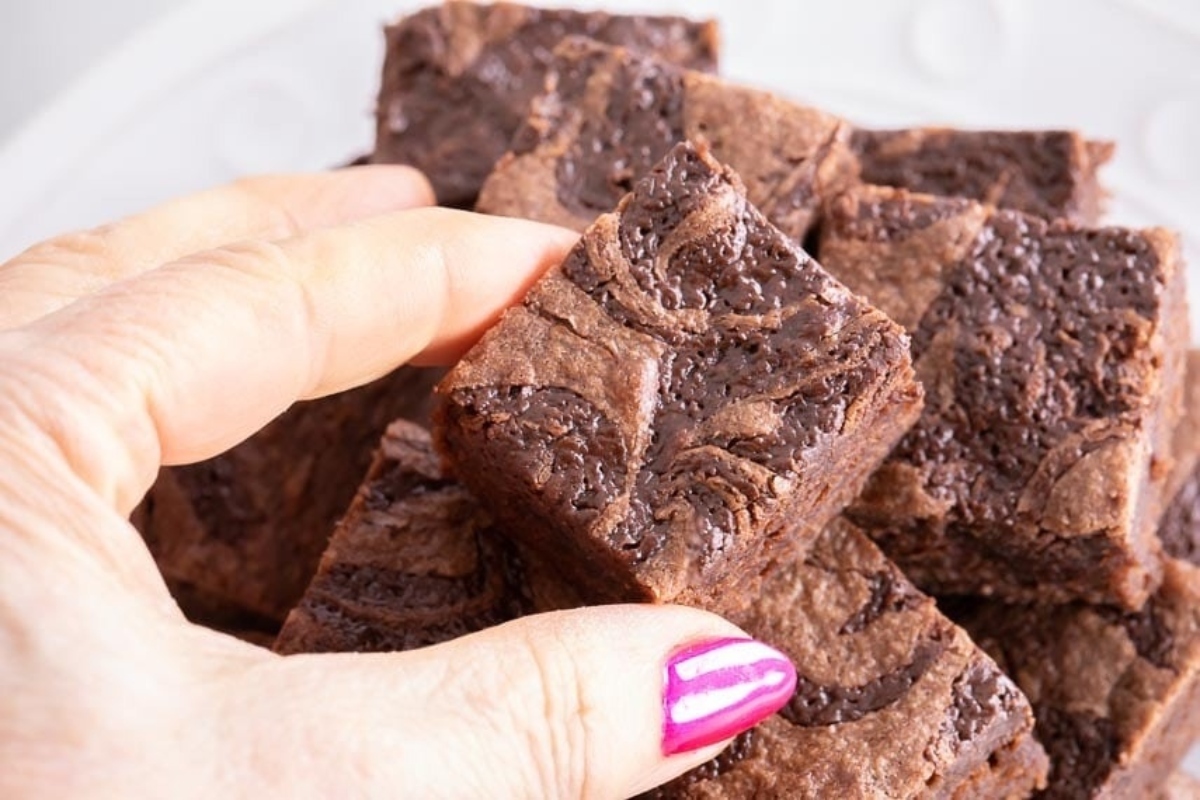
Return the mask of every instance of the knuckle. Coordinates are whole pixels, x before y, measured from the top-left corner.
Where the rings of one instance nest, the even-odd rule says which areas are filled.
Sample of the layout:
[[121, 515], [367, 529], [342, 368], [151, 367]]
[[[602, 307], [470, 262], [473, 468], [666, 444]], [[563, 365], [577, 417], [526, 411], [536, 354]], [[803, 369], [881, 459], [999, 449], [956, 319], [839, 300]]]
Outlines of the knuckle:
[[588, 782], [591, 733], [591, 717], [583, 671], [569, 648], [552, 639], [531, 640], [527, 636], [522, 642], [518, 656], [505, 654], [504, 669], [512, 699], [507, 704], [507, 727], [519, 732], [527, 745], [529, 780], [530, 786], [538, 787], [544, 797], [590, 797]]
[[102, 261], [108, 255], [110, 226], [101, 227], [67, 233], [34, 245], [16, 258], [13, 263], [46, 264], [71, 264], [83, 261]]

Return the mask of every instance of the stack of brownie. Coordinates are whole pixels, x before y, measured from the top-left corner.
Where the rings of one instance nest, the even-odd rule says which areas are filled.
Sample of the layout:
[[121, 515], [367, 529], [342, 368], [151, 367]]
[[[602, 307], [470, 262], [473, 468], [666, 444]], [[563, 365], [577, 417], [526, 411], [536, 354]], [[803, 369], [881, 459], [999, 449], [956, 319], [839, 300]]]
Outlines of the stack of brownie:
[[[415, 372], [295, 411], [221, 460], [165, 474], [143, 512], [164, 572], [201, 608], [252, 612], [263, 630], [295, 603], [274, 644], [279, 653], [408, 649], [432, 644], [535, 612], [603, 602], [681, 602], [718, 612], [787, 653], [798, 667], [797, 693], [780, 713], [739, 738], [717, 759], [650, 794], [659, 798], [1102, 798], [1197, 797], [1193, 782], [1174, 771], [1200, 729], [1200, 354], [1189, 354], [1183, 268], [1173, 234], [1098, 226], [1105, 196], [1095, 174], [1113, 149], [1070, 132], [866, 131], [822, 111], [717, 78], [714, 24], [448, 1], [389, 27], [374, 161], [414, 163], [432, 178], [440, 203], [575, 227], [582, 241], [444, 377]], [[386, 420], [409, 416], [388, 426], [369, 471], [336, 529], [331, 512]], [[331, 462], [309, 466], [319, 435], [337, 443]], [[291, 502], [311, 486], [334, 487], [313, 505]], [[441, 377], [431, 418], [428, 386]]]

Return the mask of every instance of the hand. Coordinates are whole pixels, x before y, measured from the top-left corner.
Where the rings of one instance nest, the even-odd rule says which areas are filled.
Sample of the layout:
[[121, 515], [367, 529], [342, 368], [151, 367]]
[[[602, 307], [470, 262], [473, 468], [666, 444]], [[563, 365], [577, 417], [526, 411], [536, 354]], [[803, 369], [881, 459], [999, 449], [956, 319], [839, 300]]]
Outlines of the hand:
[[405, 168], [371, 167], [315, 176], [252, 180], [185, 199], [112, 225], [39, 245], [0, 268], [0, 616], [0, 796], [5, 797], [622, 797], [651, 787], [715, 756], [725, 739], [775, 710], [790, 695], [791, 666], [760, 644], [721, 641], [745, 635], [718, 617], [686, 608], [617, 606], [531, 617], [435, 647], [403, 654], [280, 656], [185, 622], [128, 517], [161, 466], [208, 458], [250, 435], [294, 401], [328, 394], [378, 378], [409, 358], [441, 363], [454, 359], [574, 241], [569, 233], [535, 224], [429, 208], [433, 194], [420, 176]]

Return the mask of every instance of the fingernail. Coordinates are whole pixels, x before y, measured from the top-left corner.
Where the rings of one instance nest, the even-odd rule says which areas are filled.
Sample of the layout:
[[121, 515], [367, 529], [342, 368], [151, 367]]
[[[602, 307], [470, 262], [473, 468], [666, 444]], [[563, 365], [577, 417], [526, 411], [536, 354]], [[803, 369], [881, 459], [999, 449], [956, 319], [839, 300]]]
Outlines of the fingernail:
[[781, 708], [792, 696], [796, 683], [796, 672], [789, 659], [777, 650], [755, 640], [746, 638], [724, 638], [704, 642], [681, 649], [672, 655], [666, 666], [664, 697], [664, 726], [662, 746], [665, 755], [690, 751], [726, 740], [752, 727]]

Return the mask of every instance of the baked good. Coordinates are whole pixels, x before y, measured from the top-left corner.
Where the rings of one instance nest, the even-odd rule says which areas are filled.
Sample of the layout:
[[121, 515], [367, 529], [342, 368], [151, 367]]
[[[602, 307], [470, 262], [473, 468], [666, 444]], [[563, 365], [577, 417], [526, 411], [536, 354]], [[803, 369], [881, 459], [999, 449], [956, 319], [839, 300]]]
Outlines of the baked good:
[[462, 480], [496, 512], [500, 525], [568, 574], [592, 601], [678, 601], [711, 607], [734, 580], [757, 574], [770, 559], [808, 541], [859, 491], [864, 480], [918, 413], [922, 394], [912, 375], [906, 337], [890, 320], [842, 287], [747, 202], [739, 179], [703, 149], [681, 143], [610, 213], [599, 218], [559, 268], [554, 268], [463, 358], [440, 385], [434, 437]]
[[533, 562], [493, 528], [490, 517], [462, 485], [443, 474], [426, 429], [402, 419], [388, 427], [366, 478], [332, 536], [316, 574], [297, 607], [288, 616], [274, 647], [278, 653], [399, 651], [435, 644], [533, 612], [581, 605], [567, 586], [548, 569]]
[[377, 133], [373, 162], [415, 165], [430, 178], [440, 204], [469, 208], [493, 165], [507, 151], [511, 138], [526, 116], [531, 99], [543, 90], [546, 70], [553, 48], [566, 36], [579, 35], [655, 54], [666, 61], [701, 70], [716, 70], [719, 34], [715, 22], [695, 22], [672, 16], [627, 16], [534, 8], [508, 3], [484, 4], [452, 0], [403, 18], [386, 30], [386, 53], [377, 112]]
[[1159, 533], [1165, 555], [1200, 565], [1200, 349], [1187, 352], [1184, 397], [1184, 414], [1173, 435], [1173, 467], [1171, 475], [1166, 482], [1168, 495], [1173, 498], [1160, 524]]
[[195, 465], [164, 468], [134, 518], [178, 602], [189, 617], [201, 623], [212, 619], [215, 607], [221, 620], [246, 615], [260, 629], [276, 628], [299, 599], [314, 572], [335, 522], [344, 512], [370, 462], [372, 451], [387, 424], [398, 417], [427, 419], [433, 386], [443, 373], [439, 370], [404, 367], [374, 384], [323, 399], [297, 404], [255, 435], [223, 454]]
[[1039, 798], [1065, 800], [1154, 797], [1200, 733], [1200, 566], [1169, 558], [1165, 568], [1163, 585], [1140, 612], [1076, 603], [1053, 606], [1009, 606], [993, 601], [963, 601], [945, 606], [1029, 696], [1037, 722], [1035, 733], [1050, 756], [1049, 786]]
[[481, 191], [477, 210], [493, 214], [533, 219], [582, 230], [613, 207], [676, 143], [686, 140], [707, 142], [715, 158], [731, 167], [744, 180], [748, 199], [779, 229], [800, 242], [811, 226], [821, 202], [854, 182], [856, 169], [848, 144], [849, 126], [833, 115], [708, 75], [676, 67], [660, 58], [573, 37], [556, 48], [546, 92], [531, 103], [529, 117], [514, 137], [511, 151], [498, 163]]
[[1097, 177], [1098, 168], [1110, 160], [1115, 147], [1109, 142], [1088, 141], [1076, 131], [983, 131], [930, 127], [898, 130], [855, 130], [852, 139], [864, 183], [890, 186], [928, 194], [970, 198], [980, 202], [1048, 218], [1063, 218], [1084, 224], [1098, 224], [1106, 195]]
[[864, 535], [842, 520], [824, 530], [801, 561], [772, 569], [751, 609], [732, 618], [751, 635], [785, 652], [797, 666], [798, 688], [788, 707], [736, 740], [719, 758], [646, 795], [650, 798], [839, 798], [934, 798], [1024, 797], [1044, 784], [1047, 757], [1032, 736], [1033, 715], [1022, 693], [969, 638], [938, 611], [933, 601], [913, 587]]
[[915, 368], [929, 396], [923, 414], [848, 511], [919, 586], [934, 593], [994, 595], [1016, 601], [1063, 602], [1075, 599], [1139, 608], [1158, 582], [1160, 569], [1155, 532], [1163, 507], [1165, 479], [1171, 463], [1170, 435], [1179, 417], [1188, 333], [1182, 268], [1175, 236], [1161, 229], [1083, 228], [1008, 211], [992, 211], [972, 201], [866, 186], [849, 191], [832, 204], [822, 229], [823, 265], [911, 331]]

